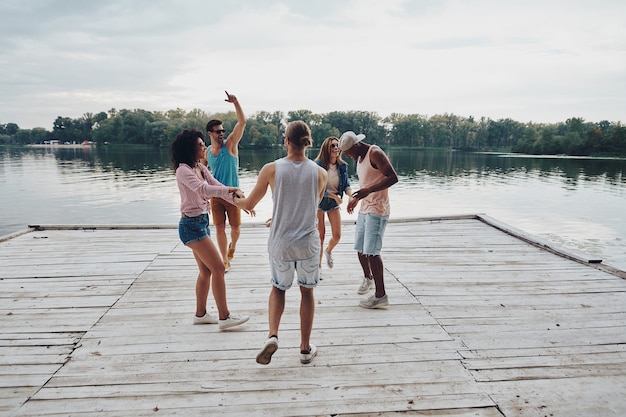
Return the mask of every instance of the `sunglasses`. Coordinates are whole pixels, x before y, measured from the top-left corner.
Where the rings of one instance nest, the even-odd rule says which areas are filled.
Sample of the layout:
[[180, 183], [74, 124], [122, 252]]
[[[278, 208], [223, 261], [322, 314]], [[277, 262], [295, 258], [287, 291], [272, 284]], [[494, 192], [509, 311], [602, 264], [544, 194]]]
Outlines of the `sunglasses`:
[[224, 129], [221, 129], [217, 130], [211, 130], [211, 132], [221, 134], [221, 133], [225, 133], [226, 130]]
[[338, 148], [338, 144], [331, 144], [330, 147], [333, 148]]

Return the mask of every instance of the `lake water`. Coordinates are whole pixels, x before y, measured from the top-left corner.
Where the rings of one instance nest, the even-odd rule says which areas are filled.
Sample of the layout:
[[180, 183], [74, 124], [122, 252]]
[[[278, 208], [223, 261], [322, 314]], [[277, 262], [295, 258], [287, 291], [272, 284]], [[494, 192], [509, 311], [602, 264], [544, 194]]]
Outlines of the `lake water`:
[[[401, 180], [390, 189], [392, 218], [401, 218], [483, 213], [531, 234], [596, 258], [626, 271], [626, 160], [585, 158], [523, 156], [506, 154], [463, 153], [444, 150], [389, 150], [389, 156]], [[75, 224], [177, 224], [179, 216], [179, 195], [167, 151], [121, 150], [107, 147], [70, 149], [48, 148], [0, 148], [1, 236], [25, 229], [28, 225]], [[241, 188], [247, 193], [253, 188], [259, 168], [265, 163], [285, 154], [281, 149], [267, 151], [241, 151]], [[271, 200], [269, 193], [257, 208], [257, 218], [242, 215], [244, 222], [262, 222], [270, 216]], [[359, 189], [352, 160], [351, 167], [353, 189]], [[342, 219], [357, 218], [342, 211]]]

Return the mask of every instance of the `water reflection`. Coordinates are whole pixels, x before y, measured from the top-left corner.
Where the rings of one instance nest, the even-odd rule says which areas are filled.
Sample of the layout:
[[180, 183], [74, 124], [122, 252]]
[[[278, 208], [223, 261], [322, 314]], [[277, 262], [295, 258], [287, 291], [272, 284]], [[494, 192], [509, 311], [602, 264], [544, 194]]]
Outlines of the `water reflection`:
[[[610, 159], [543, 157], [484, 153], [469, 153], [441, 150], [406, 150], [395, 149], [387, 151], [401, 181], [390, 190], [393, 217], [433, 216], [455, 214], [486, 213], [525, 231], [595, 256], [616, 260], [626, 266], [626, 218], [622, 215], [626, 204], [626, 159]], [[0, 236], [22, 229], [28, 224], [173, 224], [179, 215], [179, 196], [167, 150], [135, 150], [101, 146], [74, 149], [52, 148], [0, 148], [0, 182], [2, 219]], [[240, 154], [241, 188], [248, 193], [254, 185], [259, 170], [266, 163], [285, 155], [283, 148], [259, 151], [242, 150]], [[241, 221], [262, 221], [270, 215], [271, 201], [267, 196], [260, 206], [256, 219], [245, 217]], [[358, 188], [354, 161], [349, 160], [352, 186]], [[310, 150], [309, 157], [317, 156], [317, 150]], [[342, 218], [352, 218], [344, 212]]]
[[[626, 160], [610, 158], [592, 158], [525, 156], [508, 154], [472, 153], [433, 149], [426, 150], [422, 149], [408, 150], [393, 149], [388, 151], [390, 159], [399, 175], [408, 178], [421, 177], [425, 174], [436, 177], [457, 177], [476, 175], [499, 175], [536, 173], [540, 176], [551, 177], [555, 175], [571, 180], [574, 185], [579, 181], [607, 181], [613, 185], [622, 186], [625, 180]], [[12, 160], [17, 164], [26, 157], [31, 157], [37, 162], [52, 157], [56, 160], [63, 174], [71, 175], [77, 167], [87, 167], [105, 172], [120, 172], [126, 174], [159, 174], [172, 169], [167, 150], [127, 150], [105, 146], [97, 147], [85, 147], [78, 148], [0, 148], [0, 158], [4, 160]], [[240, 169], [252, 173], [258, 173], [263, 164], [285, 155], [284, 150], [278, 148], [269, 150], [240, 150]], [[346, 158], [351, 168], [350, 172], [355, 173], [355, 163], [352, 159]], [[317, 150], [309, 150], [309, 157], [315, 157]]]
[[399, 175], [410, 177], [421, 172], [436, 176], [459, 176], [490, 173], [501, 174], [538, 172], [540, 176], [548, 176], [557, 175], [577, 181], [582, 179], [592, 181], [598, 179], [608, 179], [611, 184], [623, 184], [626, 165], [626, 159], [605, 159], [525, 156], [506, 154], [472, 153], [438, 150], [390, 150], [388, 154]]

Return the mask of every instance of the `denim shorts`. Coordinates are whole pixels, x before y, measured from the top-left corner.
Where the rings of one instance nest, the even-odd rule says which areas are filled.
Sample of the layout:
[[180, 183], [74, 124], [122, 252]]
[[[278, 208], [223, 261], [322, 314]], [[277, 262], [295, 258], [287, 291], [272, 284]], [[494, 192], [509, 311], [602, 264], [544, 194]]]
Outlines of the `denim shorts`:
[[354, 249], [358, 252], [367, 255], [379, 255], [382, 248], [382, 242], [384, 233], [389, 217], [372, 214], [367, 214], [359, 213], [358, 216], [356, 225]]
[[327, 212], [331, 211], [339, 207], [338, 203], [333, 199], [329, 197], [323, 197], [323, 198], [318, 206], [318, 209]]
[[269, 259], [271, 278], [272, 285], [283, 291], [288, 290], [292, 285], [294, 277], [294, 272], [297, 273], [298, 281], [298, 285], [307, 288], [313, 288], [317, 286], [319, 282], [319, 256], [316, 255], [311, 258], [303, 260], [291, 261], [284, 261], [278, 260], [270, 256]]
[[208, 214], [203, 214], [193, 217], [189, 217], [185, 215], [182, 216], [179, 222], [179, 236], [181, 241], [186, 245], [202, 240], [210, 236]]

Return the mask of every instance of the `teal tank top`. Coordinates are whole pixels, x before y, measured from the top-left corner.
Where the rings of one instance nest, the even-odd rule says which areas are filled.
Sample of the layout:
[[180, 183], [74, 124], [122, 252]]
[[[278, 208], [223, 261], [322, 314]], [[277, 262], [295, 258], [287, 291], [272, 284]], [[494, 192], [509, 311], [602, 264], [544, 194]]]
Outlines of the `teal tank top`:
[[211, 170], [213, 176], [222, 184], [231, 187], [239, 187], [238, 171], [239, 163], [239, 158], [231, 155], [226, 146], [226, 140], [222, 146], [220, 153], [216, 156], [212, 155], [209, 148], [207, 155], [207, 159], [208, 165]]

